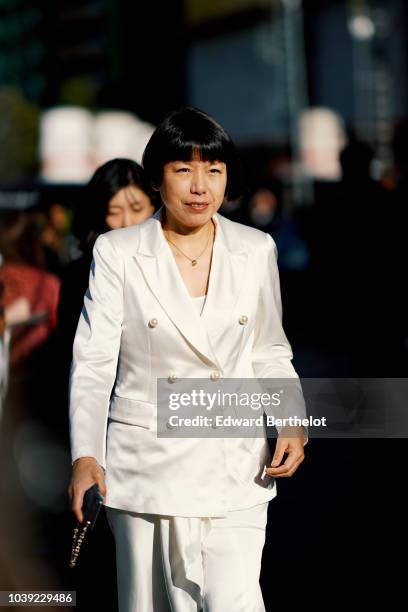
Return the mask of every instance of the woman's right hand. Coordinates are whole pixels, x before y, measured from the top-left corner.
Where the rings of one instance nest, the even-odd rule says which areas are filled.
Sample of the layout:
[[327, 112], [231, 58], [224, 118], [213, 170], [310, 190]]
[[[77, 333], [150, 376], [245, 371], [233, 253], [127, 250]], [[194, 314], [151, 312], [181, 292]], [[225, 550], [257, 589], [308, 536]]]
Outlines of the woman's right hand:
[[82, 457], [74, 461], [71, 481], [68, 488], [68, 493], [71, 500], [71, 509], [78, 521], [82, 524], [83, 518], [82, 506], [85, 492], [94, 484], [98, 485], [100, 492], [103, 497], [103, 502], [105, 504], [106, 490], [104, 470], [98, 463], [94, 457]]

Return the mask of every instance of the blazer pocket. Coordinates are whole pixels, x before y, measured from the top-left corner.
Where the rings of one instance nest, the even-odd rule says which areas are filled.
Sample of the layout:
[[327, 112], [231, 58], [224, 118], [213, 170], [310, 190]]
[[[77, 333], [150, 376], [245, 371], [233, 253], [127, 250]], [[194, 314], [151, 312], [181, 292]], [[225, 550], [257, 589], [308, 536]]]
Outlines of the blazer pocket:
[[110, 404], [109, 417], [112, 421], [116, 421], [142, 427], [148, 429], [152, 429], [153, 420], [156, 414], [155, 405], [141, 400], [136, 400], [113, 395]]

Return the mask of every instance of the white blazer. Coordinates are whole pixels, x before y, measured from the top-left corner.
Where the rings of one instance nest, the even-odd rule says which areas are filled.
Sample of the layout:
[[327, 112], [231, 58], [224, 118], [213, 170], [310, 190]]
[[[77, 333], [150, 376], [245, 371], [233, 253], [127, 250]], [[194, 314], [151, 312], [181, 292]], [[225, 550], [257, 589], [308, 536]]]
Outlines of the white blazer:
[[158, 438], [155, 429], [157, 405], [157, 378], [167, 378], [170, 390], [176, 390], [179, 377], [206, 378], [215, 382], [221, 378], [249, 378], [298, 377], [291, 363], [292, 352], [282, 327], [281, 299], [275, 242], [268, 233], [231, 221], [218, 213], [213, 214], [216, 230], [207, 297], [201, 317], [194, 305], [160, 225], [163, 207], [142, 224], [110, 231], [99, 236], [94, 246], [89, 282], [74, 341], [70, 380], [70, 430], [72, 462], [82, 456], [93, 456], [106, 471], [107, 506], [130, 511], [186, 516], [225, 516], [226, 511], [248, 507], [272, 499], [277, 493], [275, 479], [263, 473], [271, 458], [267, 438]]

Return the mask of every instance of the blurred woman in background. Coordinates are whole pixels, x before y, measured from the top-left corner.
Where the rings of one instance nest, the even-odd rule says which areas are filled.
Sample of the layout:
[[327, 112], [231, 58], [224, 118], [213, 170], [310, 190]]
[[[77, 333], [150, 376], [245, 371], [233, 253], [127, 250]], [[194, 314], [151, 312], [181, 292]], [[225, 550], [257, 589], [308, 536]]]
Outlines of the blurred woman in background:
[[99, 235], [110, 230], [141, 223], [152, 215], [155, 209], [152, 192], [141, 166], [131, 159], [118, 158], [109, 161], [97, 169], [84, 190], [84, 196], [75, 212], [72, 230], [79, 241], [79, 245], [82, 255], [68, 265], [64, 273], [58, 314], [58, 351], [65, 364], [62, 370], [66, 372], [71, 360], [73, 339], [83, 303], [84, 294], [88, 286], [90, 268], [92, 260], [92, 252], [95, 241]]
[[[0, 512], [0, 571], [2, 584], [11, 589], [22, 588], [27, 584], [36, 585], [36, 576], [40, 575], [45, 584], [51, 584], [51, 574], [40, 555], [36, 557], [33, 551], [34, 534], [40, 531], [37, 523], [39, 506], [33, 500], [32, 490], [43, 491], [38, 483], [44, 475], [42, 459], [45, 455], [42, 444], [48, 422], [46, 393], [50, 376], [46, 356], [52, 331], [56, 327], [60, 282], [58, 278], [46, 270], [44, 249], [41, 240], [41, 224], [37, 210], [26, 211], [11, 211], [2, 214], [0, 221], [0, 288], [0, 463], [1, 467], [0, 490], [1, 505]], [[28, 471], [23, 468], [29, 465]]]
[[57, 310], [60, 287], [60, 280], [45, 269], [45, 258], [40, 239], [40, 228], [31, 213], [19, 211], [9, 213], [2, 218], [0, 225], [0, 252], [2, 256], [2, 263], [0, 267], [0, 280], [4, 286], [3, 304], [5, 312], [5, 324], [13, 327], [11, 338], [10, 362], [12, 366], [20, 363], [29, 357], [34, 350], [46, 341], [57, 322]]

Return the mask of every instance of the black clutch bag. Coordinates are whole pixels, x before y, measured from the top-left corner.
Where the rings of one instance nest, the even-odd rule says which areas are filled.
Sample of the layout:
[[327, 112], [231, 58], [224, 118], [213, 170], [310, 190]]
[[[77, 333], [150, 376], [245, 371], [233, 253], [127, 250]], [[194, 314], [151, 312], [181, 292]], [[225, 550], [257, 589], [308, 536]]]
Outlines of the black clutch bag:
[[103, 497], [100, 493], [98, 485], [95, 484], [85, 492], [82, 509], [83, 513], [83, 523], [78, 522], [74, 529], [71, 556], [69, 567], [75, 567], [81, 547], [87, 533], [88, 532], [93, 530], [98, 514], [103, 501]]

